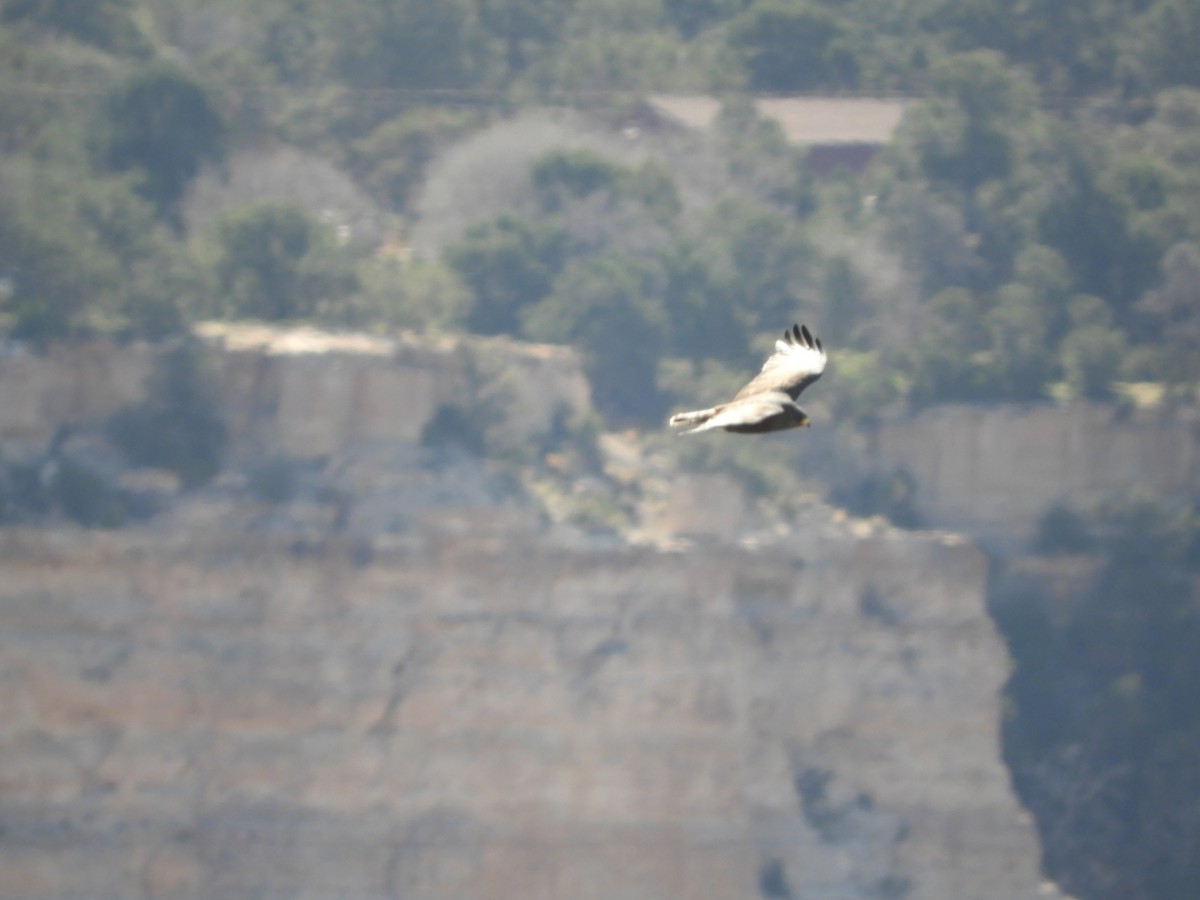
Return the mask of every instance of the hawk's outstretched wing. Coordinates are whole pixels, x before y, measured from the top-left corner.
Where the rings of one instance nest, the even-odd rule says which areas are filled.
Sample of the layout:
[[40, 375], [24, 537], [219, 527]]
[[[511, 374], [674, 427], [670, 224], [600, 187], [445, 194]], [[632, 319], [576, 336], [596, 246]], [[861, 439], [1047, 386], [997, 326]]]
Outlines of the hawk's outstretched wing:
[[776, 344], [775, 353], [767, 359], [759, 373], [731, 401], [713, 407], [673, 414], [668, 421], [671, 426], [694, 426], [684, 433], [691, 434], [717, 429], [738, 433], [764, 433], [810, 425], [809, 417], [796, 403], [796, 399], [805, 388], [819, 378], [825, 369], [826, 355], [819, 339], [814, 338], [806, 326], [794, 324]]
[[819, 378], [824, 370], [827, 357], [820, 340], [813, 337], [807, 326], [793, 325], [792, 329], [784, 331], [784, 339], [776, 341], [775, 353], [767, 359], [758, 375], [739, 391], [734, 401], [758, 394], [778, 391], [785, 393], [795, 400], [803, 390]]

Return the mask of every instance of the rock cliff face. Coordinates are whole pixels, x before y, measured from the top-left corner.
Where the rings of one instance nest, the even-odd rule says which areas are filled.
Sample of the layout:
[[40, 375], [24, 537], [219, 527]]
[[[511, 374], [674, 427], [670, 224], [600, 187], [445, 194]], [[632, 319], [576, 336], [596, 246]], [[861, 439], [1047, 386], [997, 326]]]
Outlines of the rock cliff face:
[[21, 448], [46, 446], [61, 426], [104, 419], [123, 408], [134, 404], [144, 397], [146, 380], [160, 351], [143, 343], [121, 347], [103, 341], [74, 347], [56, 346], [43, 356], [15, 350], [0, 356], [0, 442]]
[[1141, 410], [1122, 412], [1113, 406], [1079, 403], [1068, 405], [1007, 405], [989, 406], [949, 405], [932, 408], [911, 418], [884, 423], [873, 434], [862, 464], [878, 472], [905, 470], [914, 477], [918, 510], [930, 521], [957, 530], [1022, 542], [1032, 535], [1040, 516], [1055, 502], [1088, 511], [1107, 498], [1124, 491], [1143, 490], [1156, 497], [1170, 497], [1193, 490], [1200, 482], [1200, 425], [1192, 412]]
[[1005, 653], [982, 609], [986, 561], [970, 544], [953, 538], [856, 528], [815, 510], [803, 536], [788, 552], [715, 547], [703, 552], [566, 548], [533, 533], [497, 532], [450, 536], [428, 529], [363, 545], [241, 535], [7, 531], [0, 538], [1, 797], [0, 895], [29, 898], [103, 897], [702, 898], [745, 898], [786, 885], [796, 897], [1008, 900], [1037, 895], [1037, 847], [997, 756], [998, 692], [1006, 673]]
[[233, 431], [234, 445], [248, 452], [274, 451], [300, 458], [327, 456], [355, 445], [416, 443], [440, 408], [451, 407], [477, 416], [490, 432], [490, 443], [500, 445], [522, 442], [550, 428], [556, 415], [576, 413], [589, 407], [591, 392], [574, 353], [563, 347], [521, 344], [500, 338], [470, 342], [374, 338], [362, 335], [331, 335], [307, 329], [293, 331], [212, 324], [199, 329], [213, 350], [218, 393]]
[[[810, 505], [788, 534], [755, 546], [686, 505], [693, 491], [668, 499], [647, 532], [694, 535], [670, 550], [548, 526], [525, 497], [492, 498], [482, 464], [421, 465], [415, 444], [446, 406], [484, 417], [491, 443], [519, 445], [546, 433], [563, 414], [587, 414], [587, 385], [568, 351], [494, 343], [469, 346], [212, 327], [206, 331], [236, 463], [278, 453], [335, 468], [350, 502], [342, 511], [296, 499], [286, 515], [244, 495], [230, 476], [135, 530], [0, 529], [0, 896], [18, 898], [513, 898], [715, 900], [789, 896], [824, 899], [1002, 900], [1055, 894], [1039, 883], [1036, 834], [1016, 803], [999, 756], [1000, 693], [1009, 664], [984, 608], [986, 558], [969, 542], [944, 534], [900, 532]], [[141, 398], [156, 351], [141, 347], [0, 360], [0, 440], [6, 448], [46, 443], [63, 424], [94, 422]], [[708, 483], [734, 518], [745, 514], [746, 498]]]
[[[250, 456], [275, 453], [302, 458], [324, 457], [353, 445], [416, 443], [441, 406], [480, 413], [492, 443], [521, 442], [552, 427], [555, 416], [589, 409], [590, 391], [575, 354], [567, 348], [520, 344], [500, 338], [470, 342], [377, 338], [360, 334], [335, 335], [308, 329], [283, 330], [269, 327], [207, 323], [197, 329], [208, 348], [215, 390], [235, 453]], [[99, 342], [68, 347], [57, 346], [44, 356], [15, 351], [0, 359], [0, 443], [45, 446], [63, 425], [91, 425], [146, 398], [148, 378], [164, 349], [141, 343], [121, 346]]]

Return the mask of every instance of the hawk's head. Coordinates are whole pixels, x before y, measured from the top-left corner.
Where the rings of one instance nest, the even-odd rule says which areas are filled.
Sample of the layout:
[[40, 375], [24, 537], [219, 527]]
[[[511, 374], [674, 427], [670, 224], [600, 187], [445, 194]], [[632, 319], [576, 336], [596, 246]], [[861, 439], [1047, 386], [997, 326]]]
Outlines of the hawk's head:
[[788, 414], [788, 427], [810, 427], [812, 423], [807, 414], [801, 409], [797, 407], [793, 407]]

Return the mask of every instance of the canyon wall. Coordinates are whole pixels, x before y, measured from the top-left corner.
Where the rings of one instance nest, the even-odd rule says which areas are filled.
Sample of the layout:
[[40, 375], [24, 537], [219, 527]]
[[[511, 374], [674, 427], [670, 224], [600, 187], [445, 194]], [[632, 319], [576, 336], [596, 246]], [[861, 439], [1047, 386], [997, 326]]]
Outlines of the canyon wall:
[[5, 530], [0, 536], [0, 820], [0, 895], [15, 898], [513, 898], [745, 898], [786, 889], [806, 898], [1008, 899], [1040, 896], [1036, 835], [1013, 797], [998, 751], [999, 691], [1008, 671], [1004, 649], [983, 609], [986, 560], [968, 541], [849, 522], [816, 507], [788, 552], [716, 546], [700, 551], [566, 547], [547, 535], [508, 526], [449, 535], [431, 526], [362, 543], [299, 543], [287, 537], [245, 534]]
[[[520, 485], [504, 485], [485, 459], [430, 453], [420, 445], [447, 408], [485, 429], [488, 446], [526, 454], [565, 418], [589, 416], [588, 386], [571, 351], [502, 341], [436, 341], [210, 324], [202, 328], [213, 387], [231, 438], [226, 470], [202, 491], [175, 492], [161, 513], [134, 528], [92, 531], [55, 522], [0, 530], [0, 897], [36, 900], [127, 898], [369, 898], [715, 900], [794, 896], [814, 900], [997, 900], [1059, 896], [1040, 880], [1036, 831], [1015, 800], [999, 753], [1000, 693], [1010, 665], [985, 609], [986, 558], [969, 540], [853, 520], [812, 500], [784, 530], [747, 539], [753, 501], [724, 475], [678, 476], [631, 533], [593, 534], [559, 523]], [[0, 360], [0, 447], [10, 458], [59, 443], [104, 462], [102, 421], [142, 399], [163, 348], [98, 344], [36, 356], [12, 350]], [[290, 499], [253, 497], [246, 472], [275, 455], [300, 462], [301, 489]], [[53, 456], [44, 456], [37, 477], [53, 478]]]
[[1200, 423], [1194, 410], [1169, 408], [1128, 410], [1111, 405], [1075, 402], [1071, 404], [943, 405], [875, 426], [864, 445], [861, 466], [883, 474], [902, 469], [913, 477], [917, 510], [928, 521], [945, 528], [1022, 544], [1032, 537], [1040, 517], [1053, 505], [1062, 503], [1087, 513], [1104, 500], [1127, 492], [1142, 492], [1153, 499], [1192, 494], [1200, 484]]

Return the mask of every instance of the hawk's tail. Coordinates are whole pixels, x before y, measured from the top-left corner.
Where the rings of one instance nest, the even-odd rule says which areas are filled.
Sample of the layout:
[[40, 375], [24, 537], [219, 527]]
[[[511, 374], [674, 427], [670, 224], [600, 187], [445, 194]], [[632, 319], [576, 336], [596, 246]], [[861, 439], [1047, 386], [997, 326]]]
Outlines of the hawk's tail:
[[714, 416], [720, 409], [715, 407], [702, 410], [691, 411], [676, 414], [670, 417], [669, 421], [669, 425], [674, 426], [697, 425], [704, 423]]

